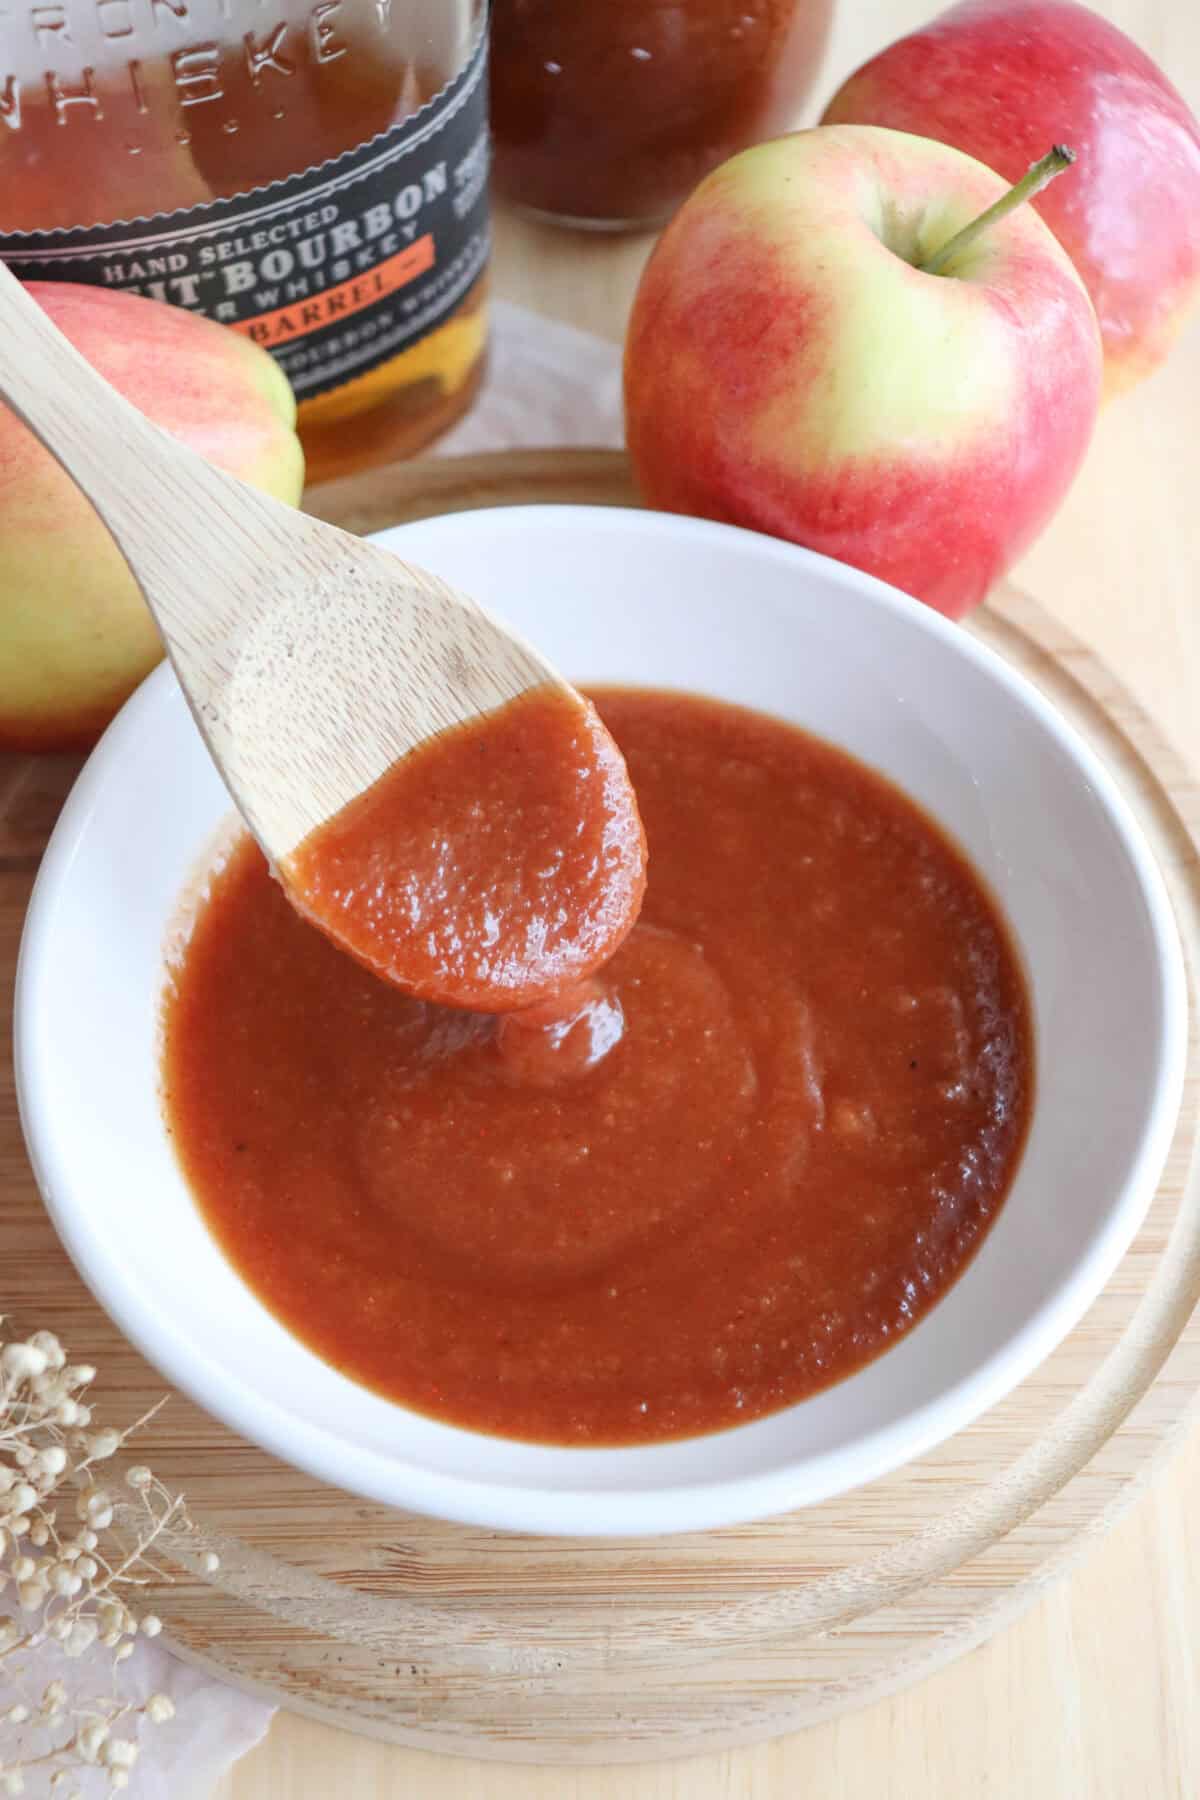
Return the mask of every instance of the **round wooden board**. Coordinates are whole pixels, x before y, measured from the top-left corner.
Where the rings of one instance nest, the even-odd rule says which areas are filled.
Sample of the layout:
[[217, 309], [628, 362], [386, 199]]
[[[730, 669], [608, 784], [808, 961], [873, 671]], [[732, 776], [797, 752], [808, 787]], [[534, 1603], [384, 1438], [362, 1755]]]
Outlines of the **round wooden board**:
[[[909, 1684], [1005, 1625], [1131, 1502], [1190, 1418], [1200, 1375], [1200, 1182], [1195, 1153], [1199, 1059], [1193, 1022], [1189, 1079], [1170, 1162], [1140, 1235], [1083, 1323], [1027, 1383], [968, 1430], [909, 1468], [836, 1501], [753, 1526], [679, 1538], [591, 1542], [510, 1537], [391, 1512], [316, 1483], [240, 1440], [178, 1396], [137, 1440], [137, 1455], [183, 1491], [223, 1566], [213, 1585], [197, 1577], [195, 1553], [179, 1546], [178, 1579], [151, 1596], [182, 1653], [326, 1721], [418, 1747], [520, 1761], [603, 1762], [674, 1756], [756, 1740], [849, 1710]], [[1193, 970], [1200, 918], [1200, 789], [1162, 738], [1103, 666], [1023, 595], [1003, 590], [977, 620], [978, 633], [1037, 683], [1096, 746], [1135, 804], [1167, 876]], [[48, 1325], [100, 1367], [105, 1418], [130, 1420], [162, 1392], [162, 1382], [123, 1341], [75, 1276], [42, 1210], [24, 1157], [8, 1066], [0, 1072], [0, 1305], [28, 1326]], [[310, 497], [313, 510], [361, 531], [430, 512], [539, 499], [629, 503], [624, 461], [614, 453], [557, 451], [411, 465], [332, 485]], [[11, 984], [21, 920], [39, 853], [74, 766], [67, 760], [0, 760], [0, 971]]]

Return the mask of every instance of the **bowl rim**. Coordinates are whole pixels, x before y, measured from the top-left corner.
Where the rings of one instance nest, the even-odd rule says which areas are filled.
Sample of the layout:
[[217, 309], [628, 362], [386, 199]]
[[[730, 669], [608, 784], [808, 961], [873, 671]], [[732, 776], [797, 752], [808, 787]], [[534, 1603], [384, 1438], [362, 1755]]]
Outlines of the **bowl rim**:
[[[961, 626], [872, 576], [798, 546], [729, 525], [624, 507], [545, 504], [477, 509], [444, 517], [457, 529], [529, 531], [552, 522], [559, 529], [580, 518], [589, 530], [743, 542], [743, 552], [805, 569], [828, 585], [852, 588], [920, 632], [942, 640], [999, 685], [1053, 738], [1101, 804], [1135, 876], [1149, 923], [1162, 990], [1163, 1024], [1152, 1102], [1139, 1130], [1129, 1174], [1102, 1229], [1093, 1236], [1068, 1277], [999, 1350], [928, 1402], [837, 1449], [821, 1451], [765, 1471], [652, 1486], [566, 1488], [449, 1474], [348, 1441], [274, 1402], [171, 1335], [168, 1321], [123, 1273], [116, 1245], [90, 1224], [87, 1204], [71, 1193], [32, 1068], [36, 987], [50, 947], [51, 898], [70, 873], [78, 842], [126, 744], [175, 678], [168, 663], [155, 668], [122, 708], [87, 760], [56, 822], [31, 893], [19, 949], [14, 1001], [13, 1050], [18, 1107], [31, 1167], [48, 1213], [80, 1276], [125, 1337], [168, 1382], [234, 1431], [317, 1479], [384, 1504], [484, 1528], [599, 1538], [710, 1529], [757, 1519], [830, 1498], [895, 1470], [967, 1426], [1024, 1380], [1069, 1333], [1104, 1287], [1142, 1223], [1170, 1147], [1181, 1103], [1187, 1052], [1187, 982], [1178, 929], [1165, 881], [1129, 803], [1097, 754], [1029, 679]], [[624, 1451], [553, 1446], [563, 1457], [622, 1455]], [[409, 529], [404, 524], [373, 535], [389, 548]], [[712, 1434], [713, 1442], [753, 1428], [753, 1423]]]

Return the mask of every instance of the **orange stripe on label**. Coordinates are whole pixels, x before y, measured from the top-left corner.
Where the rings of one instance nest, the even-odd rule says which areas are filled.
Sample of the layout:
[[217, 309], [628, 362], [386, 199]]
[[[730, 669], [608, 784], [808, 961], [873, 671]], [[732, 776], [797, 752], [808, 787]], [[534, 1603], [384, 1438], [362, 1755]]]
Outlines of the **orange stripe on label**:
[[435, 260], [433, 235], [428, 233], [399, 252], [360, 275], [308, 298], [233, 324], [231, 328], [265, 346], [279, 346], [351, 316], [375, 304], [433, 268]]

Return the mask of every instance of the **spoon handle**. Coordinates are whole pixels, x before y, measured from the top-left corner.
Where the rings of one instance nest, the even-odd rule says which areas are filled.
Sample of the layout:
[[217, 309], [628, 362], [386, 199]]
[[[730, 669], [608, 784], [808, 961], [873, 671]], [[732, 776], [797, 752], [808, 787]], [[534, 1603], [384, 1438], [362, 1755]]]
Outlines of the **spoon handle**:
[[16, 412], [90, 499], [131, 567], [173, 658], [187, 662], [189, 675], [219, 651], [237, 621], [236, 588], [250, 580], [289, 511], [217, 469], [144, 417], [87, 363], [10, 271], [0, 262], [0, 398]]

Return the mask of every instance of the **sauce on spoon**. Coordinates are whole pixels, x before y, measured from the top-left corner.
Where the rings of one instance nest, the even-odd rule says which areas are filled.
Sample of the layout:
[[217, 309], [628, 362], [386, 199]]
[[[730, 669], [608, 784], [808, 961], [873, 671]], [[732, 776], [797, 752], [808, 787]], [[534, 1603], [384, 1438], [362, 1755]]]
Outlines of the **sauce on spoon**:
[[373, 971], [420, 999], [481, 1012], [497, 1012], [538, 1005], [585, 979], [610, 958], [635, 922], [647, 880], [645, 836], [623, 757], [590, 702], [568, 690], [547, 686], [531, 689], [500, 709], [426, 741], [302, 842], [279, 868], [285, 889], [297, 911]]

